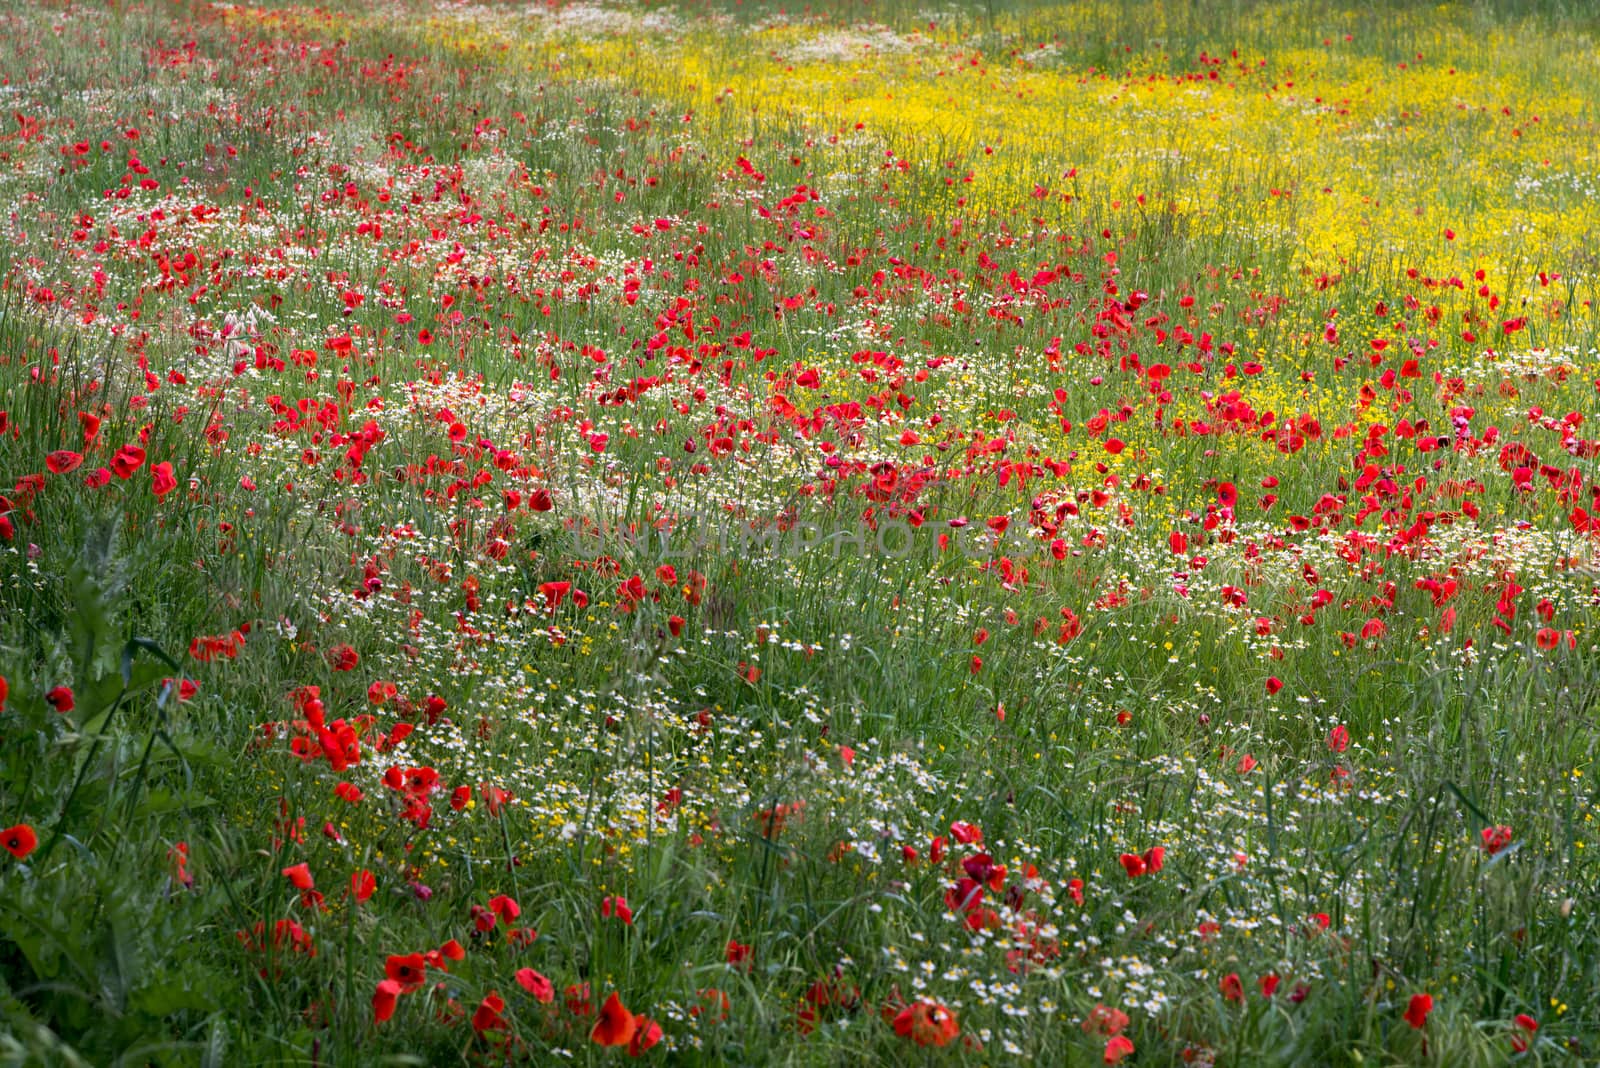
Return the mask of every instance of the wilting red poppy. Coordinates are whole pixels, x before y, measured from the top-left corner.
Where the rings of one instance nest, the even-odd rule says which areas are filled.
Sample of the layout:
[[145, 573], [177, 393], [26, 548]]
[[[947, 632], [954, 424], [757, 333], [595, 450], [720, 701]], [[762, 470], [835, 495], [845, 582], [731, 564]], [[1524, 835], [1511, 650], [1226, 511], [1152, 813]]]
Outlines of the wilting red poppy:
[[1415, 1029], [1422, 1029], [1426, 1024], [1427, 1018], [1434, 1006], [1433, 998], [1426, 993], [1412, 995], [1404, 1015], [1405, 1020]]
[[403, 992], [401, 986], [397, 981], [386, 979], [378, 984], [373, 997], [373, 1011], [375, 1023], [382, 1023], [387, 1021], [393, 1016], [399, 995]]
[[591, 1040], [597, 1044], [606, 1047], [627, 1046], [632, 1042], [637, 1026], [635, 1017], [623, 1006], [617, 993], [613, 991], [602, 1006], [599, 1018], [591, 1030]]
[[548, 978], [531, 968], [522, 968], [515, 973], [515, 979], [526, 991], [542, 1004], [548, 1004], [553, 1002], [555, 995], [554, 986]]
[[0, 833], [0, 845], [16, 859], [21, 860], [33, 852], [37, 845], [37, 837], [33, 828], [26, 824], [17, 824]]
[[919, 1001], [902, 1009], [893, 1019], [892, 1025], [897, 1035], [910, 1039], [919, 1046], [945, 1046], [959, 1034], [959, 1025], [955, 1014], [944, 1006], [928, 1001]]
[[71, 472], [79, 467], [83, 461], [83, 457], [80, 453], [69, 450], [57, 450], [48, 454], [46, 458], [46, 467], [53, 473], [59, 475]]

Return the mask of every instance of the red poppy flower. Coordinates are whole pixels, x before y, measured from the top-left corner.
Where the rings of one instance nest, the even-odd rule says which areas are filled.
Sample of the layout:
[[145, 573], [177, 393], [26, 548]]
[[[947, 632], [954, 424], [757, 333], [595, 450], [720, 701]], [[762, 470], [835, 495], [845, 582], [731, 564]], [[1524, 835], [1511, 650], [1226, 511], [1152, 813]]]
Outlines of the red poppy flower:
[[1280, 976], [1270, 973], [1262, 976], [1259, 980], [1259, 987], [1262, 998], [1272, 998], [1281, 981]]
[[1118, 1009], [1098, 1003], [1090, 1012], [1080, 1026], [1086, 1033], [1110, 1036], [1118, 1034], [1129, 1025], [1130, 1020], [1127, 1014]]
[[5, 676], [0, 676], [0, 711], [4, 710], [5, 703], [9, 693], [9, 686]]
[[351, 890], [352, 894], [358, 902], [365, 902], [371, 898], [376, 888], [376, 880], [374, 874], [369, 870], [364, 869], [351, 874]]
[[402, 991], [400, 983], [387, 979], [378, 984], [372, 999], [374, 1019], [375, 1024], [380, 1024], [389, 1020], [394, 1014], [398, 998]]
[[548, 978], [531, 968], [522, 968], [515, 973], [515, 979], [522, 987], [540, 1003], [547, 1004], [553, 1002], [555, 995], [554, 986]]
[[594, 1013], [591, 998], [591, 990], [588, 983], [569, 985], [564, 991], [565, 1006], [568, 1012], [574, 1016], [586, 1018]]
[[702, 1003], [690, 1006], [689, 1011], [690, 1019], [702, 1019], [714, 1023], [720, 1023], [727, 1020], [731, 1004], [726, 993], [716, 988], [704, 988], [695, 992]]
[[472, 1027], [480, 1034], [493, 1030], [505, 1030], [509, 1025], [501, 1014], [505, 1006], [504, 1000], [495, 992], [491, 991], [481, 1001], [472, 1018]]
[[288, 879], [295, 888], [304, 891], [314, 888], [314, 881], [306, 862], [283, 868], [281, 874]]
[[591, 1040], [602, 1047], [628, 1046], [632, 1041], [637, 1028], [636, 1018], [622, 1004], [617, 994], [613, 991], [602, 1006], [599, 1018], [591, 1030]]
[[425, 961], [422, 953], [413, 953], [408, 955], [391, 955], [386, 960], [385, 969], [387, 978], [399, 984], [405, 992], [420, 988], [425, 980]]
[[891, 1022], [896, 1034], [903, 1038], [908, 1038], [919, 1046], [945, 1046], [959, 1034], [959, 1025], [955, 1014], [944, 1006], [928, 1001], [919, 1001], [900, 1010]]
[[1530, 1016], [1525, 1014], [1518, 1014], [1514, 1019], [1513, 1023], [1517, 1029], [1511, 1034], [1511, 1045], [1514, 1052], [1522, 1053], [1527, 1051], [1530, 1037], [1540, 1028], [1538, 1022]]
[[635, 1028], [633, 1037], [628, 1046], [628, 1056], [637, 1058], [661, 1041], [663, 1034], [661, 1026], [645, 1015], [637, 1015], [635, 1019]]
[[1117, 1035], [1108, 1040], [1104, 1051], [1103, 1060], [1106, 1065], [1115, 1065], [1134, 1052], [1134, 1044], [1125, 1036]]
[[1349, 731], [1344, 725], [1337, 725], [1330, 731], [1327, 740], [1328, 747], [1332, 752], [1342, 753], [1347, 750], [1349, 743]]
[[187, 869], [189, 847], [186, 842], [178, 841], [168, 851], [167, 856], [173, 867], [172, 877], [178, 883], [188, 888], [192, 888], [194, 881], [194, 877]]
[[18, 824], [0, 832], [0, 845], [14, 857], [19, 860], [25, 859], [37, 847], [37, 837], [33, 828], [26, 824]]
[[508, 924], [520, 917], [520, 905], [511, 897], [504, 895], [498, 895], [491, 898], [488, 903], [489, 909], [501, 920]]
[[74, 694], [70, 688], [65, 686], [56, 686], [46, 693], [45, 699], [58, 713], [65, 714], [73, 710], [75, 706]]
[[1220, 980], [1219, 989], [1225, 1000], [1237, 1003], [1242, 1003], [1244, 999], [1244, 991], [1240, 976], [1236, 973], [1229, 973]]
[[111, 464], [112, 472], [120, 479], [128, 479], [144, 464], [146, 456], [145, 450], [137, 446], [129, 445], [124, 445], [117, 450], [112, 459]]
[[1487, 855], [1493, 856], [1504, 850], [1512, 841], [1514, 836], [1511, 826], [1496, 826], [1486, 827], [1481, 831], [1481, 847]]
[[152, 491], [157, 500], [162, 498], [176, 488], [178, 484], [170, 462], [163, 462], [152, 468]]
[[725, 956], [727, 963], [736, 967], [742, 966], [749, 967], [753, 962], [753, 949], [751, 945], [739, 943], [735, 940], [730, 940], [725, 949]]
[[1415, 1029], [1422, 1029], [1426, 1024], [1427, 1018], [1434, 1006], [1433, 998], [1429, 994], [1421, 993], [1412, 996], [1404, 1015], [1407, 1022]]
[[360, 658], [355, 649], [347, 644], [339, 644], [327, 649], [326, 658], [331, 670], [338, 672], [347, 672], [353, 670], [359, 663]]
[[459, 961], [465, 959], [465, 950], [457, 940], [451, 938], [441, 946], [439, 952], [443, 958], [453, 961]]
[[1125, 853], [1118, 858], [1130, 878], [1136, 878], [1146, 874], [1161, 871], [1164, 863], [1164, 847], [1157, 846], [1150, 849], [1141, 855]]
[[80, 453], [69, 450], [57, 450], [48, 454], [46, 458], [46, 467], [53, 473], [59, 475], [71, 472], [80, 466], [83, 461], [83, 457]]
[[624, 897], [617, 896], [615, 897], [606, 897], [602, 902], [600, 910], [602, 917], [608, 918], [615, 917], [622, 920], [625, 924], [631, 926], [633, 922], [633, 913]]

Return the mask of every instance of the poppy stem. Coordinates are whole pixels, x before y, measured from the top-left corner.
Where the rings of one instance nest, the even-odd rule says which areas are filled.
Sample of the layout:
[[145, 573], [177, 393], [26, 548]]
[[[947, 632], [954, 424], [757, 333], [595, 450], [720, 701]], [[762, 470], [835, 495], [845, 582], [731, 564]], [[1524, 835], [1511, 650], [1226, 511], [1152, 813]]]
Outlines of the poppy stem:
[[64, 834], [64, 826], [72, 804], [104, 740], [116, 712], [126, 697], [127, 690], [124, 686], [106, 714], [95, 737], [88, 754], [78, 768], [73, 785], [64, 801], [49, 838], [41, 851], [39, 862], [46, 860]]
[[502, 804], [498, 806], [498, 819], [506, 852], [506, 865], [512, 886], [512, 896], [520, 899], [520, 891], [517, 878], [515, 858], [506, 821], [506, 805]]

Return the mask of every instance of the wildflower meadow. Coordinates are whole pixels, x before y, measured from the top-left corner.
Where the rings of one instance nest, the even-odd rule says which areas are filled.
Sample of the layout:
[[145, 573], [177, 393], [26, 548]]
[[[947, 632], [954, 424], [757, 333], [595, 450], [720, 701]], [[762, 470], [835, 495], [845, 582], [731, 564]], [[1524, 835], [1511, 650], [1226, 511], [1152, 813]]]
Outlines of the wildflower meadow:
[[1600, 1061], [1600, 767], [1600, 7], [1583, 0], [548, 0], [17, 0], [0, 8], [0, 944], [0, 1063], [23, 1065], [1421, 1065], [1582, 1064]]

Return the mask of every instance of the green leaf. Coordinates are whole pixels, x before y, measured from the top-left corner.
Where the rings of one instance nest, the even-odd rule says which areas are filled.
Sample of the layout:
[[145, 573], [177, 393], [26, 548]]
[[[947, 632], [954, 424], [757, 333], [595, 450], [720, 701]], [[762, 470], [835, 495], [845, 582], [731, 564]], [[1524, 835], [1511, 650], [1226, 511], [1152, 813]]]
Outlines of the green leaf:
[[146, 792], [134, 812], [135, 818], [141, 819], [153, 816], [177, 811], [198, 809], [213, 806], [219, 803], [216, 799], [202, 793], [191, 791], [180, 791], [176, 792], [164, 789], [153, 789]]
[[[223, 988], [225, 984], [220, 976], [191, 972], [185, 980], [165, 980], [142, 987], [129, 998], [129, 1010], [157, 1017], [163, 1017], [186, 1011], [211, 1012], [218, 1008], [217, 1000], [210, 991]], [[214, 1025], [209, 1045], [216, 1039], [217, 1031]]]

